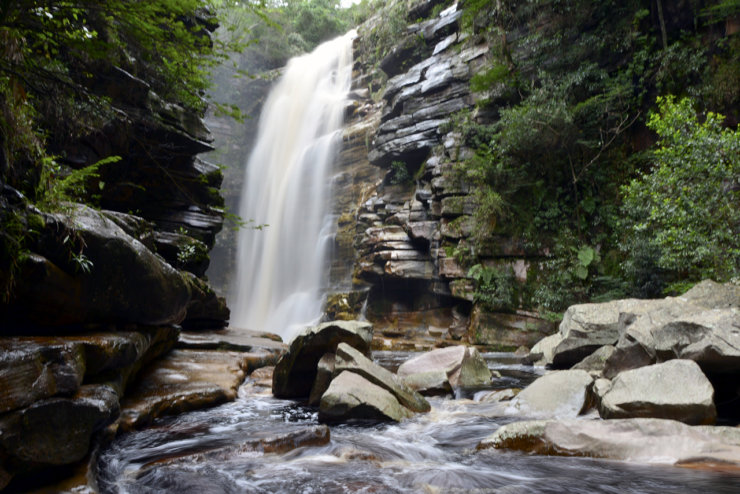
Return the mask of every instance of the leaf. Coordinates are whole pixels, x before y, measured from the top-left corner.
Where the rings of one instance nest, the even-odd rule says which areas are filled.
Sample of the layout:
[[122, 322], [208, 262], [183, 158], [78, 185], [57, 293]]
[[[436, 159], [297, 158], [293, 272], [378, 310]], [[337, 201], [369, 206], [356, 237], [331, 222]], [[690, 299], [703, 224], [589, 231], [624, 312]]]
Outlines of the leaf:
[[575, 270], [575, 274], [578, 279], [585, 280], [588, 276], [588, 270], [586, 266], [582, 265], [578, 265]]
[[[580, 263], [580, 266], [587, 267], [592, 263], [595, 257], [595, 250], [589, 246], [585, 246], [578, 250], [578, 259]], [[585, 279], [585, 275], [584, 277], [580, 279]]]

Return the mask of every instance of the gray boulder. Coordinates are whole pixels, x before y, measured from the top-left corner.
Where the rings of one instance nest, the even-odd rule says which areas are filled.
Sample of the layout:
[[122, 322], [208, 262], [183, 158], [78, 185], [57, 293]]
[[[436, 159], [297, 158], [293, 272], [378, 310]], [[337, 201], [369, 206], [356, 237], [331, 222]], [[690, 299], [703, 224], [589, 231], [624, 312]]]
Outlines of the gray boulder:
[[513, 399], [507, 412], [542, 418], [573, 418], [579, 415], [589, 407], [589, 388], [594, 380], [589, 373], [583, 370], [564, 370], [551, 372], [539, 378], [523, 390]]
[[729, 283], [721, 284], [706, 279], [682, 296], [655, 300], [626, 299], [597, 304], [580, 304], [569, 307], [559, 327], [559, 332], [538, 342], [530, 351], [530, 360], [560, 368], [569, 368], [605, 345], [616, 345], [616, 350], [607, 358], [603, 372], [610, 379], [622, 371], [676, 358], [695, 360], [705, 371], [715, 373], [730, 373], [740, 370], [740, 334], [737, 330], [740, 325], [740, 286]]
[[358, 374], [348, 371], [343, 371], [333, 380], [321, 399], [318, 419], [322, 422], [333, 422], [351, 419], [362, 419], [388, 421], [400, 421], [413, 415], [411, 411], [400, 404], [396, 398], [388, 391], [370, 382]]
[[309, 396], [308, 405], [312, 406], [316, 406], [320, 404], [321, 397], [328, 388], [335, 372], [336, 360], [336, 355], [333, 353], [327, 353], [321, 357], [317, 365], [317, 374]]
[[714, 389], [697, 364], [690, 360], [671, 360], [671, 361], [622, 372], [607, 386], [602, 379], [595, 390], [601, 416], [608, 419], [615, 418], [647, 417], [672, 419], [691, 424], [712, 424], [716, 419], [716, 409], [713, 401]]
[[478, 445], [478, 449], [494, 448], [515, 450], [538, 454], [603, 458], [641, 463], [654, 463], [682, 465], [693, 468], [716, 468], [717, 464], [736, 469], [740, 466], [740, 447], [729, 432], [734, 432], [732, 427], [714, 427], [690, 426], [677, 421], [661, 419], [637, 418], [633, 419], [542, 421], [517, 422], [505, 425]]
[[625, 325], [629, 314], [643, 314], [651, 312], [657, 308], [667, 304], [662, 300], [649, 300], [625, 299], [596, 304], [580, 304], [569, 307], [566, 311], [559, 328], [557, 344], [552, 345], [552, 359], [546, 362], [558, 368], [569, 368], [599, 348], [605, 345], [614, 345], [619, 339], [620, 331]]
[[406, 361], [399, 367], [397, 372], [411, 388], [423, 394], [443, 394], [459, 388], [482, 386], [490, 383], [492, 375], [485, 362], [476, 349], [472, 347], [460, 346], [452, 346], [431, 351]]
[[427, 412], [431, 408], [426, 399], [407, 385], [401, 378], [381, 367], [347, 344], [341, 343], [337, 348], [335, 366], [335, 373], [338, 374], [346, 370], [358, 374], [372, 383], [388, 391], [404, 406], [414, 412]]
[[615, 351], [615, 347], [612, 345], [604, 345], [572, 367], [573, 370], [584, 370], [596, 374], [602, 373], [606, 365], [607, 361]]
[[728, 308], [706, 308], [692, 303], [679, 297], [674, 305], [634, 318], [622, 334], [616, 346], [616, 352], [607, 360], [605, 371], [606, 377], [612, 377], [622, 371], [672, 359], [690, 359], [698, 363], [704, 371], [714, 373], [734, 373], [740, 370], [740, 309], [732, 307]]
[[293, 339], [288, 350], [280, 359], [276, 365], [273, 377], [273, 396], [281, 398], [301, 398], [309, 396], [317, 375], [317, 365], [322, 356], [328, 353], [334, 353], [339, 343], [345, 343], [357, 349], [364, 354], [369, 355], [372, 338], [372, 326], [369, 322], [351, 321], [332, 321], [307, 329]]

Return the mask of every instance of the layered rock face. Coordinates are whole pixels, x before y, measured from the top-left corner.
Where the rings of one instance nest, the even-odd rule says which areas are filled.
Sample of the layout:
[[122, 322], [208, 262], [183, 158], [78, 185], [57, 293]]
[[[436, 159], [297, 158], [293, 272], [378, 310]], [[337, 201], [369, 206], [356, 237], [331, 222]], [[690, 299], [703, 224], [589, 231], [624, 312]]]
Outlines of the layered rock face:
[[[371, 285], [367, 316], [375, 323], [381, 346], [381, 336], [434, 341], [448, 339], [513, 348], [531, 344], [555, 330], [553, 326], [527, 313], [494, 314], [473, 303], [472, 280], [453, 254], [455, 247], [471, 235], [472, 217], [476, 205], [467, 184], [454, 173], [455, 162], [470, 154], [446, 123], [456, 112], [473, 109], [476, 96], [470, 91], [470, 78], [489, 62], [489, 45], [467, 37], [460, 29], [461, 10], [454, 4], [428, 20], [407, 26], [380, 64], [381, 73], [365, 65], [360, 53], [355, 82], [356, 89], [340, 157], [336, 207], [339, 218], [333, 288], [346, 291], [351, 286], [348, 266], [354, 265], [354, 286]], [[527, 252], [512, 238], [493, 238], [488, 251], [481, 254], [486, 265], [513, 268], [521, 282], [526, 278], [528, 263], [538, 256]], [[376, 28], [372, 20], [360, 27], [358, 45]], [[382, 87], [380, 101], [368, 96]]]

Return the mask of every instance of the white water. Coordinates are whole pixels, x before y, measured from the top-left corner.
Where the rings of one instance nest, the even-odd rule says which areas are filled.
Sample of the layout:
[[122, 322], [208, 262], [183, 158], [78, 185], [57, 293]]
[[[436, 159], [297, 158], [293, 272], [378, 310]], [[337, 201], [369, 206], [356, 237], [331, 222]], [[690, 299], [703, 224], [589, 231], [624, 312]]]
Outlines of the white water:
[[287, 341], [303, 328], [316, 322], [321, 315], [326, 281], [326, 254], [333, 239], [331, 218], [327, 215], [330, 196], [330, 177], [340, 138], [344, 109], [351, 82], [353, 31], [344, 36], [320, 45], [312, 53], [290, 60], [281, 79], [271, 92], [262, 111], [255, 146], [248, 161], [239, 214], [244, 220], [252, 220], [258, 225], [269, 225], [260, 230], [242, 228], [238, 238], [237, 276], [231, 291], [232, 326], [278, 333]]

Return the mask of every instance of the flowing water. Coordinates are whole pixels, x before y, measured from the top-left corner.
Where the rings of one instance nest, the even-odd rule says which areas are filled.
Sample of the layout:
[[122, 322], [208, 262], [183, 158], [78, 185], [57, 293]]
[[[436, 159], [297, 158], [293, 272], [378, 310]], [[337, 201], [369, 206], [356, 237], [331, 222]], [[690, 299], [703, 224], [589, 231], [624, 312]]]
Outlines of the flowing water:
[[340, 139], [345, 105], [351, 82], [353, 31], [345, 36], [323, 44], [310, 54], [292, 59], [287, 66], [281, 79], [271, 92], [262, 111], [255, 146], [248, 161], [239, 214], [243, 219], [263, 228], [241, 228], [238, 239], [237, 273], [229, 303], [232, 310], [231, 326], [279, 333], [287, 342], [300, 330], [317, 321], [321, 315], [326, 277], [326, 254], [332, 239], [332, 218], [328, 216], [332, 167]]
[[[99, 483], [103, 493], [316, 493], [438, 493], [471, 492], [508, 494], [531, 493], [584, 493], [737, 494], [740, 490], [740, 477], [664, 466], [643, 466], [626, 463], [591, 459], [535, 456], [497, 450], [475, 451], [475, 445], [502, 425], [517, 419], [502, 415], [502, 404], [477, 402], [469, 399], [431, 399], [432, 411], [398, 424], [360, 424], [332, 426], [329, 444], [302, 447], [281, 453], [265, 453], [246, 446], [255, 437], [304, 430], [317, 424], [317, 410], [293, 402], [248, 393], [248, 382], [235, 402], [212, 409], [157, 421], [151, 428], [122, 436], [101, 454], [99, 462]], [[536, 369], [518, 365], [510, 354], [486, 354], [490, 367], [500, 371], [504, 379], [495, 381], [501, 386], [524, 386], [537, 377]], [[411, 356], [403, 352], [376, 353], [376, 361], [391, 369]]]

